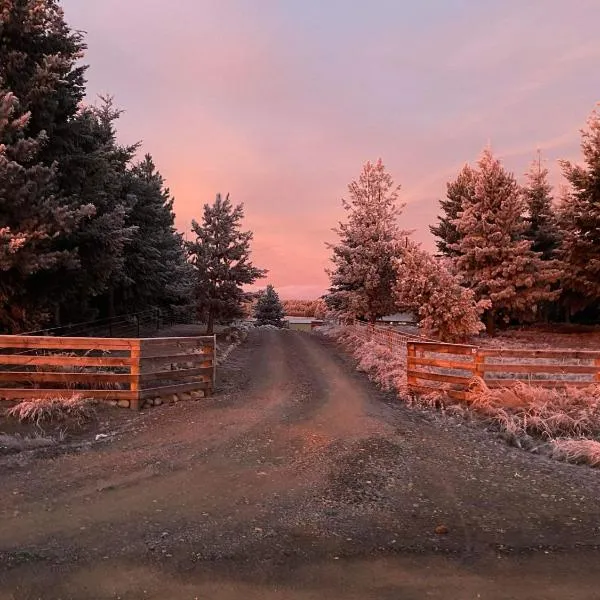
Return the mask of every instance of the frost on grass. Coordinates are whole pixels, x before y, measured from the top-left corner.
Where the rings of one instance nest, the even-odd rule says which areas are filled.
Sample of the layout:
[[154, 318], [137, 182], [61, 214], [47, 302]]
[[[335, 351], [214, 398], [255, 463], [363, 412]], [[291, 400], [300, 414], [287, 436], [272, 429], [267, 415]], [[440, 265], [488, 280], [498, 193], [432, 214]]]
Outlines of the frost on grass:
[[7, 411], [7, 416], [14, 418], [24, 423], [32, 423], [39, 426], [45, 423], [70, 420], [80, 425], [92, 419], [95, 414], [95, 401], [76, 394], [68, 397], [60, 397], [25, 400], [16, 405]]
[[551, 441], [552, 457], [564, 461], [579, 464], [586, 464], [595, 467], [600, 467], [600, 442], [592, 439], [566, 439], [560, 438]]
[[49, 447], [57, 444], [55, 439], [48, 437], [35, 436], [31, 437], [27, 436], [0, 434], [0, 452], [4, 450], [10, 453]]

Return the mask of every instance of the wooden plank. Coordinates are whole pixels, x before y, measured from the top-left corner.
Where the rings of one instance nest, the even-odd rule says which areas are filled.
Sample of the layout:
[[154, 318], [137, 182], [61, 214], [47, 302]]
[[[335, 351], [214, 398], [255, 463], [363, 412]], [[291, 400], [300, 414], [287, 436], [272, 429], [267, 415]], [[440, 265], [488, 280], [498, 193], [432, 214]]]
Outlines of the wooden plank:
[[600, 357], [598, 358], [596, 358], [594, 362], [596, 369], [595, 380], [598, 382], [600, 382]]
[[407, 371], [407, 378], [416, 379], [424, 379], [426, 380], [464, 385], [468, 385], [471, 380], [471, 377], [458, 376], [454, 375], [446, 375], [438, 373], [434, 373], [418, 371]]
[[140, 392], [141, 399], [144, 399], [156, 396], [161, 396], [171, 394], [183, 393], [188, 391], [203, 390], [212, 390], [210, 382], [193, 382], [191, 383], [186, 383], [145, 389]]
[[140, 370], [141, 342], [138, 340], [136, 345], [131, 348], [131, 366], [130, 370], [132, 378], [130, 387], [132, 394], [134, 394], [130, 402], [130, 408], [134, 410], [138, 410], [141, 408], [140, 395]]
[[585, 365], [561, 365], [535, 364], [494, 364], [486, 363], [484, 367], [485, 372], [527, 373], [553, 373], [576, 374], [595, 374], [598, 367]]
[[73, 395], [80, 395], [87, 398], [93, 398], [109, 400], [131, 400], [134, 394], [129, 390], [77, 390], [43, 389], [34, 389], [28, 388], [24, 389], [14, 388], [0, 388], [0, 399], [35, 399], [65, 397], [69, 397]]
[[410, 374], [414, 371], [416, 355], [415, 344], [408, 342], [407, 345], [407, 382], [409, 387], [417, 383], [417, 379]]
[[448, 369], [457, 369], [472, 372], [474, 368], [474, 361], [456, 361], [433, 358], [424, 358], [416, 357], [411, 361], [412, 365], [431, 366]]
[[592, 386], [597, 383], [594, 381], [586, 381], [550, 380], [513, 379], [486, 379], [485, 382], [487, 386], [496, 388], [501, 387], [511, 387], [519, 383], [525, 383], [535, 387], [559, 388], [568, 387], [576, 387], [583, 388]]
[[430, 342], [409, 342], [414, 345], [416, 351], [423, 352], [446, 354], [469, 355], [475, 355], [477, 351], [476, 346], [445, 344], [441, 344]]
[[142, 382], [154, 381], [164, 379], [182, 379], [186, 377], [198, 376], [200, 375], [209, 377], [209, 380], [213, 372], [213, 366], [208, 367], [187, 369], [171, 370], [166, 370], [147, 373], [142, 373], [140, 377]]
[[600, 358], [600, 351], [546, 350], [503, 349], [494, 349], [480, 348], [478, 352], [483, 356], [488, 357], [532, 358], [541, 358], [563, 360], [570, 360], [593, 359]]
[[473, 376], [477, 376], [483, 378], [485, 370], [485, 358], [478, 350], [474, 357], [474, 361]]
[[108, 383], [132, 383], [133, 376], [129, 374], [101, 373], [59, 372], [44, 372], [34, 371], [26, 372], [2, 371], [0, 374], [0, 382], [29, 382], [36, 383], [45, 382], [68, 383], [93, 383], [97, 384]]
[[158, 356], [154, 355], [150, 356], [141, 356], [140, 359], [142, 365], [150, 364], [181, 363], [185, 362], [200, 363], [211, 362], [212, 367], [212, 355], [202, 354], [172, 354], [170, 355]]
[[64, 350], [69, 349], [106, 350], [129, 350], [133, 344], [140, 340], [125, 338], [60, 337], [46, 336], [20, 336], [0, 335], [0, 349], [8, 348], [31, 349], [60, 349]]
[[106, 358], [104, 357], [95, 357], [49, 356], [36, 356], [20, 354], [10, 355], [4, 355], [0, 354], [0, 367], [7, 365], [33, 366], [44, 365], [50, 366], [81, 367], [129, 367], [131, 362], [129, 357]]

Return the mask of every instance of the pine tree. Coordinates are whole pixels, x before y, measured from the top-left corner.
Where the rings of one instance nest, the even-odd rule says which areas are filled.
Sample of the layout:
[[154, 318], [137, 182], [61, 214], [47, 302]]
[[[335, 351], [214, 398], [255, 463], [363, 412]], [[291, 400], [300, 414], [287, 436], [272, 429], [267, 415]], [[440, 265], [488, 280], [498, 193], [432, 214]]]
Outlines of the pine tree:
[[131, 241], [125, 248], [124, 278], [116, 292], [117, 312], [123, 313], [140, 311], [152, 307], [159, 307], [171, 310], [192, 303], [192, 279], [191, 266], [187, 261], [183, 244], [182, 234], [177, 232], [174, 223], [173, 199], [165, 186], [163, 178], [157, 170], [150, 155], [146, 155], [144, 159], [133, 167], [128, 173], [126, 190], [128, 195], [134, 199], [134, 205], [127, 217], [126, 226], [135, 230]]
[[18, 332], [39, 327], [47, 317], [50, 298], [32, 284], [32, 276], [41, 273], [53, 276], [60, 265], [69, 270], [76, 267], [78, 258], [76, 252], [55, 250], [52, 243], [56, 237], [71, 232], [82, 217], [93, 215], [93, 207], [89, 206], [77, 211], [69, 209], [57, 192], [55, 167], [45, 167], [37, 161], [38, 148], [45, 138], [41, 135], [36, 139], [24, 137], [29, 115], [15, 116], [18, 111], [18, 101], [12, 93], [0, 92], [0, 331]]
[[232, 206], [228, 194], [223, 201], [219, 193], [213, 205], [205, 204], [202, 224], [192, 221], [192, 230], [196, 237], [194, 241], [185, 243], [194, 271], [194, 293], [198, 316], [207, 323], [207, 334], [212, 334], [215, 322], [230, 322], [243, 316], [242, 304], [246, 297], [242, 286], [253, 283], [265, 275], [266, 271], [255, 267], [250, 260], [250, 243], [253, 237], [252, 231], [241, 231], [241, 224], [244, 214], [242, 205]]
[[336, 244], [327, 244], [333, 253], [332, 260], [334, 268], [328, 271], [331, 284], [330, 292], [326, 299], [328, 306], [352, 318], [363, 318], [371, 322], [394, 311], [394, 303], [392, 291], [396, 276], [394, 261], [397, 255], [397, 245], [402, 235], [407, 235], [399, 229], [397, 220], [403, 205], [398, 205], [398, 192], [401, 186], [396, 186], [380, 159], [373, 165], [370, 161], [365, 164], [358, 180], [352, 181], [349, 186], [349, 201], [342, 200], [343, 206], [348, 213], [347, 221], [334, 230], [341, 240]]
[[53, 290], [52, 294], [64, 315], [74, 322], [104, 316], [113, 316], [116, 312], [114, 293], [128, 281], [125, 272], [125, 249], [135, 236], [136, 226], [126, 223], [136, 201], [128, 189], [128, 167], [138, 145], [124, 147], [118, 144], [114, 124], [122, 112], [114, 107], [111, 97], [102, 97], [98, 106], [83, 107], [72, 122], [72, 137], [62, 159], [62, 168], [57, 172], [59, 186], [75, 208], [82, 204], [92, 204], [95, 208], [95, 214], [81, 222], [80, 227], [67, 236], [61, 237], [54, 242], [57, 248], [73, 250], [77, 249], [81, 266], [76, 272], [62, 273], [58, 278], [37, 280], [38, 288]]
[[485, 301], [476, 302], [473, 291], [462, 286], [458, 277], [450, 272], [443, 263], [415, 244], [409, 244], [402, 248], [401, 258], [397, 262], [399, 276], [394, 287], [394, 294], [398, 307], [404, 310], [409, 310], [418, 316], [420, 326], [427, 335], [436, 335], [444, 342], [457, 342], [464, 341], [472, 335], [478, 334], [484, 327], [480, 318], [487, 305]]
[[452, 257], [457, 255], [457, 250], [454, 249], [459, 240], [460, 235], [455, 222], [462, 210], [463, 201], [468, 201], [473, 198], [474, 191], [474, 187], [477, 175], [475, 171], [467, 164], [465, 164], [455, 180], [447, 183], [447, 191], [445, 200], [440, 200], [440, 206], [444, 214], [438, 217], [438, 225], [429, 227], [431, 232], [437, 238], [436, 243], [439, 252], [443, 255]]
[[543, 260], [551, 260], [555, 258], [555, 252], [559, 242], [559, 230], [553, 207], [552, 193], [552, 187], [548, 181], [548, 169], [542, 167], [541, 155], [538, 151], [538, 157], [533, 162], [526, 176], [527, 183], [523, 190], [527, 209], [525, 238], [532, 242], [532, 251], [540, 253]]
[[584, 308], [598, 306], [600, 299], [600, 114], [595, 109], [589, 119], [587, 130], [583, 130], [581, 146], [585, 165], [574, 165], [568, 161], [561, 161], [563, 173], [569, 184], [570, 189], [562, 200], [559, 217], [563, 235], [559, 251], [560, 256], [565, 265], [563, 284], [566, 302], [573, 313]]
[[261, 326], [269, 325], [281, 328], [284, 324], [283, 320], [285, 315], [284, 309], [277, 293], [272, 285], [268, 285], [264, 293], [260, 295], [256, 304], [254, 314], [256, 325]]
[[5, 87], [19, 97], [21, 114], [30, 113], [25, 133], [29, 137], [36, 138], [43, 130], [47, 137], [39, 154], [40, 160], [50, 166], [64, 151], [63, 145], [71, 138], [71, 120], [77, 114], [79, 105], [85, 95], [85, 67], [77, 64], [82, 57], [85, 49], [82, 32], [72, 32], [65, 21], [63, 11], [57, 0], [0, 0], [0, 79]]
[[459, 241], [451, 247], [458, 252], [455, 262], [455, 268], [462, 278], [463, 283], [473, 291], [477, 300], [490, 300], [486, 321], [488, 332], [493, 334], [498, 319], [507, 322], [512, 318], [523, 320], [535, 318], [539, 306], [542, 302], [555, 299], [557, 293], [550, 290], [550, 286], [559, 276], [558, 271], [547, 264], [531, 248], [532, 243], [523, 237], [527, 226], [524, 219], [525, 205], [522, 193], [513, 175], [505, 171], [500, 163], [487, 148], [478, 162], [478, 173], [472, 198], [464, 202], [462, 211], [454, 222], [460, 235]]

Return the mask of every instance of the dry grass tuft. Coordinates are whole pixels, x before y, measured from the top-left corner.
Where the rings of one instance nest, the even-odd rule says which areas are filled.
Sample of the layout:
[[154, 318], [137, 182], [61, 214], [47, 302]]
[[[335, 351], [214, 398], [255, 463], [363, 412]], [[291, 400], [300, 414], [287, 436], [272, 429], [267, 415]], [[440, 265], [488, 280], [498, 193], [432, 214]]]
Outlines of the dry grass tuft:
[[77, 394], [69, 397], [61, 397], [36, 399], [23, 401], [8, 410], [6, 414], [10, 417], [15, 418], [20, 422], [24, 422], [33, 423], [38, 426], [44, 423], [69, 420], [74, 421], [79, 425], [89, 421], [95, 416], [95, 401]]
[[24, 437], [17, 434], [13, 435], [0, 434], [0, 450], [4, 449], [13, 452], [19, 452], [54, 446], [57, 442], [55, 439], [48, 437], [35, 436], [31, 437], [26, 436]]
[[576, 388], [552, 389], [521, 383], [509, 388], [489, 388], [482, 378], [474, 378], [470, 385], [467, 400], [472, 408], [489, 418], [500, 426], [502, 430], [517, 436], [526, 434], [548, 440], [561, 437], [594, 437], [600, 433], [600, 385], [595, 385], [585, 388]]
[[578, 464], [586, 464], [595, 467], [600, 467], [600, 442], [595, 440], [587, 439], [556, 439], [551, 442], [552, 453], [551, 456], [556, 459]]

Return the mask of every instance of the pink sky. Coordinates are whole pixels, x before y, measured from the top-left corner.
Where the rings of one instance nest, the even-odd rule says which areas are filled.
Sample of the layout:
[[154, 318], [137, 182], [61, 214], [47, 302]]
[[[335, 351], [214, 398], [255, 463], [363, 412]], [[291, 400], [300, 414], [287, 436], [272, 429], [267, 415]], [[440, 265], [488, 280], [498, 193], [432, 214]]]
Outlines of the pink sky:
[[313, 298], [326, 291], [328, 254], [325, 243], [334, 239], [331, 229], [343, 215], [340, 200], [365, 161], [381, 157], [402, 189], [402, 198], [407, 204], [401, 223], [429, 248], [434, 246], [427, 226], [434, 222], [445, 185], [465, 161], [474, 161], [487, 142], [519, 178], [540, 146], [556, 184], [560, 182], [557, 158], [579, 159], [579, 130], [600, 96], [598, 82], [600, 3], [596, 0], [422, 0], [377, 0], [352, 4], [343, 0], [142, 0], [62, 1], [69, 25], [87, 32], [90, 102], [99, 93], [111, 93], [125, 111], [118, 128], [123, 142], [143, 141], [143, 152], [150, 152], [174, 194], [178, 228], [187, 231], [192, 218], [200, 219], [203, 205], [220, 192], [245, 205], [247, 227], [254, 231], [254, 261], [271, 272], [261, 284], [273, 283], [283, 297]]

